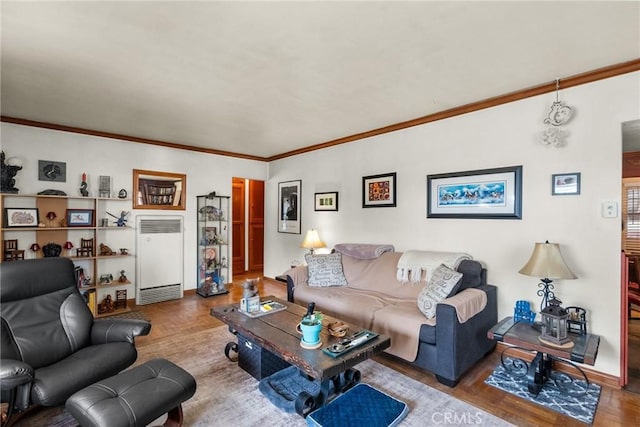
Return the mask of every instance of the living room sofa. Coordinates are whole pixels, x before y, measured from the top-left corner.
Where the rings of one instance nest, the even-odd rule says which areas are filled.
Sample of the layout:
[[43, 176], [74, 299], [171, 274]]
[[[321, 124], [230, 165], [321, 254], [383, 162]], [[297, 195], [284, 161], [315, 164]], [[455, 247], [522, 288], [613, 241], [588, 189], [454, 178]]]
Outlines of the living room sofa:
[[[330, 256], [341, 258], [343, 281], [341, 285], [309, 284], [309, 266], [299, 266], [287, 271], [288, 301], [305, 306], [310, 302], [314, 302], [317, 310], [350, 323], [391, 337], [391, 346], [387, 352], [435, 374], [439, 382], [451, 387], [455, 386], [466, 371], [495, 348], [495, 342], [487, 338], [487, 331], [497, 323], [497, 288], [486, 283], [486, 269], [478, 262], [463, 256], [451, 269], [463, 274], [451, 295], [435, 305], [435, 317], [428, 319], [418, 306], [418, 300], [439, 260], [451, 259], [448, 253], [431, 252], [433, 266], [425, 266], [421, 280], [401, 280], [398, 266], [402, 256], [400, 252], [386, 251], [369, 257], [357, 252], [353, 253], [345, 251]], [[336, 273], [335, 265], [330, 274]]]

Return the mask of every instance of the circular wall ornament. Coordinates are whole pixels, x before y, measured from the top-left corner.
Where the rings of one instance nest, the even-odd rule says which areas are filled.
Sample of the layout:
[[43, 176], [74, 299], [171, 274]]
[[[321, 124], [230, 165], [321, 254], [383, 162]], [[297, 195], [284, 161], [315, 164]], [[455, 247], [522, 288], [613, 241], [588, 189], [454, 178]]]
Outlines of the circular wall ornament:
[[118, 194], [118, 198], [119, 198], [123, 199], [127, 197], [127, 191], [125, 189], [121, 189]]

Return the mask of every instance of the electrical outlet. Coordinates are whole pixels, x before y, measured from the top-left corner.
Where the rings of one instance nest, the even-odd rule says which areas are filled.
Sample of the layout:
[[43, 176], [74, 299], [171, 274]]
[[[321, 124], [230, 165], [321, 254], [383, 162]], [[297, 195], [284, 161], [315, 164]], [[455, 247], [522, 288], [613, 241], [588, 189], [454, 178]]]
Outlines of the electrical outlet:
[[616, 218], [618, 215], [618, 206], [617, 202], [613, 201], [604, 201], [602, 204], [602, 217], [605, 218]]

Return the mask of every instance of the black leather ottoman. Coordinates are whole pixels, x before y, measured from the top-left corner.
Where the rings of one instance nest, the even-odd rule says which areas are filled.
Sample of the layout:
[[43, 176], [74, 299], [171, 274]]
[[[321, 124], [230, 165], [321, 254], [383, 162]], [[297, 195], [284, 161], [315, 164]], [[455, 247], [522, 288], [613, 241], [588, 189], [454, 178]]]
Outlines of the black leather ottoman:
[[164, 414], [168, 412], [167, 426], [181, 426], [183, 417], [181, 403], [189, 399], [195, 394], [196, 386], [195, 379], [187, 372], [166, 359], [153, 359], [153, 360], [91, 385], [73, 394], [66, 402], [66, 408], [82, 427], [144, 427]]

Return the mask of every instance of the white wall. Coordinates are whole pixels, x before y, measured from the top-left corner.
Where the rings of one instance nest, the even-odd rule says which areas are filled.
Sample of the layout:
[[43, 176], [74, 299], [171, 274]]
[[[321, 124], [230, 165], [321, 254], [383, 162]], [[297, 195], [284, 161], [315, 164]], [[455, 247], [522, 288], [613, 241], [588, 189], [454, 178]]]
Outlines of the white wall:
[[[293, 259], [302, 260], [305, 250], [299, 248], [303, 235], [277, 233], [277, 182], [302, 179], [302, 231], [315, 227], [329, 246], [342, 242], [366, 242], [393, 243], [397, 250], [423, 249], [467, 251], [488, 268], [489, 282], [498, 285], [499, 317], [511, 315], [516, 299], [527, 299], [537, 305], [537, 279], [517, 274], [528, 258], [535, 242], [547, 240], [560, 243], [566, 260], [579, 279], [572, 281], [557, 281], [556, 294], [565, 304], [587, 307], [590, 331], [602, 336], [596, 370], [619, 376], [620, 314], [620, 218], [606, 220], [599, 215], [603, 200], [620, 200], [621, 166], [621, 122], [640, 118], [640, 73], [633, 73], [561, 91], [560, 98], [577, 111], [567, 128], [571, 131], [566, 148], [545, 147], [537, 142], [543, 119], [555, 97], [553, 93], [364, 140], [276, 161], [267, 165], [259, 162], [2, 123], [2, 147], [8, 157], [17, 156], [24, 160], [24, 169], [18, 174], [16, 186], [25, 194], [33, 194], [45, 188], [57, 188], [76, 195], [83, 170], [89, 174], [91, 191], [95, 191], [99, 174], [113, 176], [113, 189], [132, 188], [132, 168], [187, 173], [187, 210], [178, 212], [185, 216], [185, 289], [195, 289], [196, 244], [195, 196], [213, 191], [231, 195], [232, 176], [266, 180], [265, 245], [265, 275], [273, 277], [285, 271]], [[426, 175], [523, 164], [523, 220], [426, 219]], [[398, 203], [396, 208], [361, 208], [362, 176], [397, 171]], [[551, 174], [565, 172], [582, 172], [582, 193], [578, 196], [551, 196]], [[36, 168], [38, 159], [67, 162], [67, 183], [55, 185], [38, 181]], [[339, 212], [313, 212], [313, 192], [339, 191]], [[149, 211], [132, 211], [131, 221], [135, 215], [153, 213]]]
[[[60, 189], [72, 196], [78, 196], [81, 176], [84, 171], [88, 174], [90, 196], [97, 196], [98, 175], [112, 176], [112, 190], [126, 189], [132, 195], [132, 169], [139, 169], [187, 174], [186, 191], [186, 211], [132, 210], [129, 203], [129, 225], [136, 226], [136, 215], [179, 215], [184, 217], [185, 234], [184, 261], [184, 286], [186, 290], [196, 288], [197, 260], [196, 196], [215, 191], [219, 194], [231, 196], [232, 177], [241, 177], [259, 180], [266, 180], [267, 165], [262, 162], [163, 147], [18, 125], [1, 123], [2, 149], [8, 157], [20, 157], [23, 161], [23, 168], [16, 177], [16, 186], [22, 194], [34, 194], [46, 188]], [[66, 162], [67, 178], [65, 183], [55, 183], [39, 181], [37, 172], [38, 160], [50, 160]], [[96, 212], [97, 219], [106, 216], [103, 212]], [[131, 249], [135, 244], [135, 236], [131, 234]], [[123, 204], [119, 203], [114, 209], [121, 209]]]
[[[547, 240], [560, 243], [565, 259], [579, 279], [556, 281], [556, 294], [566, 305], [575, 305], [587, 308], [590, 331], [602, 336], [596, 370], [619, 376], [620, 321], [620, 290], [620, 218], [604, 219], [600, 213], [602, 200], [620, 201], [621, 169], [621, 122], [640, 118], [640, 72], [560, 91], [560, 99], [575, 109], [575, 115], [566, 127], [570, 132], [567, 146], [558, 148], [537, 143], [543, 120], [556, 94], [548, 94], [360, 141], [271, 162], [266, 190], [265, 257], [265, 275], [272, 277], [286, 271], [292, 259], [303, 259], [305, 250], [299, 248], [303, 236], [277, 233], [277, 182], [302, 179], [302, 231], [316, 227], [328, 245], [345, 242], [393, 243], [397, 250], [422, 249], [468, 252], [487, 267], [489, 282], [498, 285], [499, 317], [512, 315], [516, 299], [526, 299], [539, 306], [537, 279], [516, 273], [529, 258], [535, 243]], [[523, 164], [523, 220], [426, 219], [426, 175]], [[362, 208], [362, 176], [397, 171], [397, 208]], [[551, 174], [581, 171], [582, 189], [580, 196], [551, 196]], [[313, 192], [339, 191], [339, 212], [313, 212]]]

